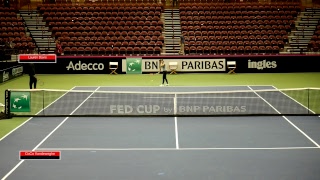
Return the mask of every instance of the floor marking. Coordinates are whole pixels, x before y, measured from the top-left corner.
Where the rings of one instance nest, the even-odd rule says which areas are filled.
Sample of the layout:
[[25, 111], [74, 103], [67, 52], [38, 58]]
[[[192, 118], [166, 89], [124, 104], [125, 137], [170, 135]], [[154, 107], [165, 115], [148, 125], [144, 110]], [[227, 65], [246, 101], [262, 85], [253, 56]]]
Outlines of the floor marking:
[[[1, 138], [0, 137], [0, 142], [12, 133], [28, 122], [32, 119], [34, 118], [32, 117], [29, 118], [24, 122], [9, 132], [4, 136]], [[54, 103], [60, 99], [64, 96], [69, 92], [75, 88], [74, 86], [73, 88], [69, 90], [58, 98], [52, 102], [43, 109], [37, 112], [36, 115], [40, 114], [42, 111], [46, 109]]]
[[294, 150], [313, 149], [318, 149], [318, 147], [267, 147], [245, 148], [247, 147], [241, 148], [235, 148], [229, 147], [231, 148], [178, 148], [180, 149], [174, 148], [39, 148], [36, 150], [49, 150], [72, 151], [162, 151], [181, 150]]
[[[43, 144], [56, 130], [64, 124], [69, 117], [66, 117], [64, 120], [45, 137], [32, 151], [38, 150], [36, 149]], [[7, 178], [25, 161], [26, 160], [21, 160], [18, 164], [5, 175], [1, 180], [5, 180]], [[99, 88], [99, 87], [89, 95], [81, 104], [76, 107], [78, 108], [74, 108], [76, 109], [69, 114], [71, 115], [79, 109], [90, 97], [90, 96], [94, 94], [94, 92], [98, 90]]]
[[[303, 131], [293, 123], [285, 116], [282, 116], [284, 119], [296, 129], [308, 139], [315, 145], [319, 148], [320, 148], [320, 145], [310, 137]], [[273, 106], [265, 99], [261, 96], [254, 90], [249, 86], [247, 87], [250, 89], [265, 102], [279, 114], [282, 114]]]
[[179, 144], [179, 139], [178, 128], [177, 117], [174, 118], [175, 124], [175, 135], [176, 145], [176, 149], [180, 149]]

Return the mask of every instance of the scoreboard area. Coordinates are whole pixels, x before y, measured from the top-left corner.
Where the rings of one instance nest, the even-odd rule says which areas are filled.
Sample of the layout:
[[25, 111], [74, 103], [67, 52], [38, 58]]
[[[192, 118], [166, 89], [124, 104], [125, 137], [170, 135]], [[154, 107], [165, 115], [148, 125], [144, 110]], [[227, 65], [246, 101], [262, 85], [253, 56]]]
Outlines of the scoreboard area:
[[56, 54], [20, 54], [18, 60], [19, 63], [57, 63], [57, 58]]

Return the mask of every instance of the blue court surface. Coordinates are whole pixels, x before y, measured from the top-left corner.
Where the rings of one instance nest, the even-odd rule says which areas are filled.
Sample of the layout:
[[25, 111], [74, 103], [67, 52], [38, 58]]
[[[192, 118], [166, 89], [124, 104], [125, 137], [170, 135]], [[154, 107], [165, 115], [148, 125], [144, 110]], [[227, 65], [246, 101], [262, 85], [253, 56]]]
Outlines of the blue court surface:
[[[210, 117], [155, 117], [34, 117], [9, 134], [0, 141], [0, 178], [12, 180], [49, 180], [64, 179], [77, 180], [81, 179], [136, 180], [214, 180], [218, 179], [229, 180], [320, 180], [320, 118], [316, 116], [240, 116]], [[249, 112], [263, 112], [288, 113], [292, 111], [303, 112], [309, 111], [305, 107], [284, 95], [277, 92], [263, 94], [254, 91], [261, 89], [274, 89], [274, 86], [222, 86], [220, 87], [74, 87], [73, 90], [87, 90], [93, 93], [85, 93], [83, 97], [75, 99], [71, 106], [65, 107], [63, 102], [70, 101], [68, 93], [45, 109], [48, 114], [54, 114], [57, 107], [62, 108], [68, 114], [81, 114], [85, 111], [91, 111], [95, 113], [108, 113], [106, 109], [116, 112], [124, 112], [125, 108], [114, 106], [104, 109], [108, 104], [123, 100], [119, 97], [113, 97], [96, 93], [102, 91], [155, 92], [177, 92], [179, 96], [173, 93], [172, 97], [154, 96], [147, 96], [146, 100], [139, 103], [171, 106], [173, 111], [186, 111], [182, 106], [190, 106], [188, 114], [196, 114], [195, 107], [199, 106], [197, 95], [183, 94], [187, 92], [229, 91], [249, 90], [253, 92], [245, 94], [233, 94], [231, 101], [229, 97], [209, 95], [202, 96], [203, 108], [210, 104], [208, 99], [215, 99], [221, 107], [231, 103], [237, 106], [245, 105]], [[19, 160], [19, 154], [20, 150], [55, 151], [61, 151], [61, 160]], [[278, 103], [285, 100], [290, 102], [290, 108]], [[138, 103], [132, 97], [127, 101], [130, 105]], [[160, 116], [170, 111], [156, 109]], [[96, 110], [95, 104], [99, 104], [100, 109]], [[150, 111], [142, 108], [141, 111]], [[181, 100], [175, 101], [180, 96]]]

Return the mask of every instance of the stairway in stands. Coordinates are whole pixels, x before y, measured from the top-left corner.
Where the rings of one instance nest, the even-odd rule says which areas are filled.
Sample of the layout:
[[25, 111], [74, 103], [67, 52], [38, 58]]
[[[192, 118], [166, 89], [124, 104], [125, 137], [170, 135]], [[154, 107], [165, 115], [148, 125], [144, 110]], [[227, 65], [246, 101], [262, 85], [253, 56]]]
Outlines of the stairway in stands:
[[55, 51], [55, 45], [54, 40], [52, 37], [52, 33], [50, 32], [49, 31], [48, 27], [44, 26], [47, 24], [43, 21], [43, 19], [36, 10], [20, 10], [20, 15], [23, 19], [27, 28], [27, 30], [30, 34], [30, 36], [34, 39], [36, 44], [36, 48], [35, 53], [48, 54], [54, 53]]
[[294, 53], [304, 53], [308, 52], [307, 46], [311, 39], [315, 31], [319, 21], [320, 21], [320, 8], [306, 8], [304, 12], [303, 10], [298, 16], [296, 22], [296, 29], [292, 31], [290, 35], [287, 37], [289, 37], [289, 41], [290, 47], [285, 47], [285, 52]]
[[165, 9], [163, 13], [164, 17], [164, 38], [165, 36], [164, 44], [165, 44], [162, 55], [163, 54], [170, 55], [178, 55], [180, 48], [179, 43], [181, 34], [181, 30], [180, 17], [179, 9]]

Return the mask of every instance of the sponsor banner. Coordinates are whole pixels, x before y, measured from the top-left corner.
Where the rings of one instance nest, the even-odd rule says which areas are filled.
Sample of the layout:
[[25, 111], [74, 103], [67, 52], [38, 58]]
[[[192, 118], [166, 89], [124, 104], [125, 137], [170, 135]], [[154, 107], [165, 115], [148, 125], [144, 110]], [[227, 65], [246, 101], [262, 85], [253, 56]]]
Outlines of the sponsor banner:
[[159, 102], [152, 102], [155, 104], [126, 105], [120, 104], [122, 105], [116, 104], [118, 105], [111, 105], [107, 106], [107, 110], [109, 110], [108, 114], [113, 115], [170, 115], [168, 114], [177, 115], [197, 115], [195, 114], [202, 115], [207, 115], [212, 114], [210, 115], [221, 114], [230, 114], [232, 113], [237, 114], [246, 113], [247, 109], [251, 108], [244, 105], [213, 105], [215, 106], [209, 105], [192, 105], [188, 106], [184, 105], [179, 105], [175, 107], [174, 107], [173, 103], [168, 104], [170, 105], [165, 106]]
[[[178, 57], [164, 57], [166, 56], [158, 57], [129, 57], [135, 59], [141, 59], [141, 71], [143, 73], [154, 73], [159, 72], [159, 62], [160, 58], [163, 58], [169, 70], [169, 62], [178, 62], [177, 72], [192, 72], [215, 73], [213, 72], [222, 73], [227, 73], [229, 70], [227, 66], [227, 61], [236, 61], [236, 73], [276, 73], [299, 72], [319, 72], [318, 63], [319, 56], [309, 56], [305, 55], [287, 56], [283, 55], [273, 56], [245, 56], [247, 55], [233, 56], [213, 56], [209, 57], [199, 56], [185, 56], [183, 60]], [[119, 65], [116, 73], [127, 73], [127, 61], [126, 57], [107, 56], [103, 57], [77, 56], [71, 57], [58, 57], [58, 60], [56, 64], [40, 63], [35, 64], [37, 74], [110, 74], [111, 70], [109, 68], [109, 62], [118, 62]], [[3, 72], [1, 72], [0, 78], [2, 81]], [[132, 70], [140, 67], [140, 66], [134, 66]]]
[[[169, 62], [176, 62], [178, 63], [176, 71], [179, 72], [222, 72], [226, 71], [226, 60], [224, 59], [164, 59], [164, 61], [169, 72], [170, 70]], [[142, 72], [146, 73], [149, 72], [159, 72], [160, 63], [159, 60], [161, 59], [142, 59], [142, 65], [141, 63]], [[122, 72], [126, 72], [126, 71], [128, 64], [126, 59], [122, 59]]]
[[140, 58], [127, 58], [126, 61], [126, 71], [124, 71], [128, 74], [141, 74], [142, 72], [142, 59]]
[[302, 57], [304, 56], [290, 57], [281, 56], [275, 57], [262, 56], [260, 57], [248, 57], [226, 58], [227, 61], [236, 61], [236, 65], [237, 67], [235, 71], [237, 73], [277, 73], [298, 72], [319, 72], [319, 70], [316, 65], [319, 57]]
[[111, 58], [98, 58], [82, 57], [80, 58], [68, 58], [60, 59], [54, 64], [50, 64], [46, 63], [42, 64], [41, 63], [35, 64], [36, 72], [38, 74], [110, 74], [111, 70], [109, 68], [109, 62], [118, 62], [119, 66], [119, 70], [116, 70], [117, 73], [120, 73], [121, 67], [121, 59]]
[[60, 160], [61, 158], [61, 152], [59, 151], [20, 151], [19, 154], [20, 160]]
[[18, 62], [21, 63], [55, 63], [57, 62], [57, 58], [56, 54], [20, 54], [19, 57]]
[[13, 66], [15, 67], [11, 67], [6, 69], [0, 70], [0, 83], [6, 82], [7, 81], [18, 77], [23, 75], [23, 66]]
[[31, 93], [29, 92], [11, 92], [10, 99], [10, 112], [30, 112], [31, 110]]

